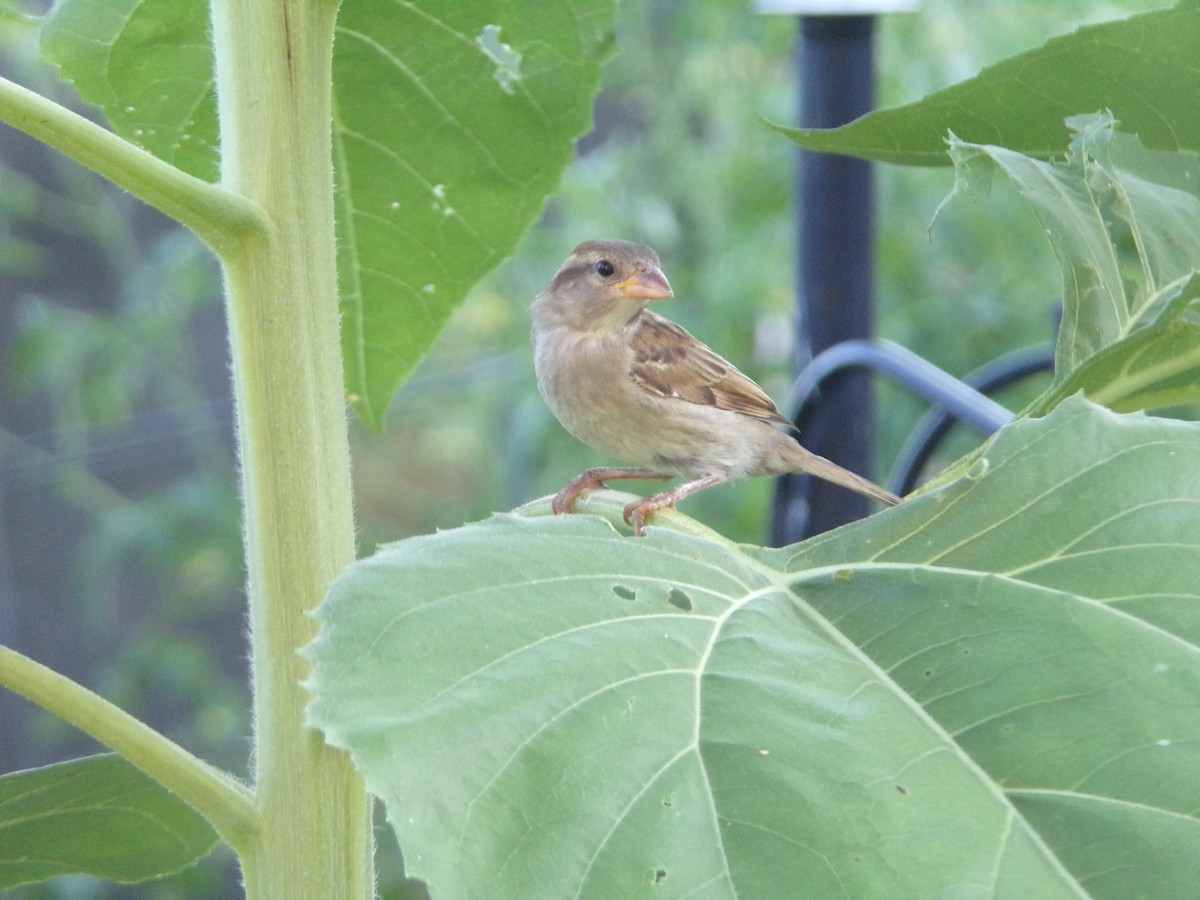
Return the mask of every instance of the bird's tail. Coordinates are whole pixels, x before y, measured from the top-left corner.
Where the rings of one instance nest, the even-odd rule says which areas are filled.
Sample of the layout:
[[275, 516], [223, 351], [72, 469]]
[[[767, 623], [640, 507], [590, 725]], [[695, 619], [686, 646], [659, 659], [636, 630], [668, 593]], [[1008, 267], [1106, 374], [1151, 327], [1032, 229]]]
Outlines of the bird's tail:
[[845, 487], [874, 499], [888, 506], [895, 506], [901, 502], [901, 498], [861, 476], [844, 468], [829, 460], [806, 449], [798, 443], [793, 441], [794, 452], [789, 453], [790, 460], [795, 466], [795, 471], [799, 471]]

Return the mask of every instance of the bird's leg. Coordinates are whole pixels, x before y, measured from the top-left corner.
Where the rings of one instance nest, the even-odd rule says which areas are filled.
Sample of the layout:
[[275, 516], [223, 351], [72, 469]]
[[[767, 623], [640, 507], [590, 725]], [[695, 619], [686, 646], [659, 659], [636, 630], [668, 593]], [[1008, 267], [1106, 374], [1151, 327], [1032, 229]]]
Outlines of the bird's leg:
[[568, 483], [552, 500], [552, 510], [557, 515], [571, 513], [579, 495], [585, 491], [605, 488], [608, 480], [636, 480], [659, 481], [669, 480], [672, 476], [644, 468], [608, 468], [601, 467], [588, 469]]
[[641, 538], [644, 521], [649, 514], [665, 508], [672, 507], [681, 500], [696, 492], [725, 482], [727, 478], [717, 475], [710, 475], [685, 483], [674, 488], [629, 504], [624, 511], [624, 520], [633, 527], [634, 535]]

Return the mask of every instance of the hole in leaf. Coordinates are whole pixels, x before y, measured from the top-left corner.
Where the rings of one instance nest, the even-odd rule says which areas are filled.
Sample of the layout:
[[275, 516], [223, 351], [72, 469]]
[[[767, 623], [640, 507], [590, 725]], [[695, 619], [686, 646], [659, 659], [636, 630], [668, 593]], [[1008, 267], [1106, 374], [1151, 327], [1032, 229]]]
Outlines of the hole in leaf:
[[620, 585], [614, 585], [612, 591], [619, 597], [623, 599], [630, 600], [636, 599], [636, 590]]
[[693, 606], [689, 596], [683, 591], [678, 588], [672, 588], [668, 597], [668, 603], [684, 611], [688, 612], [692, 611]]
[[503, 90], [509, 94], [513, 94], [515, 85], [522, 77], [521, 65], [523, 56], [514, 50], [510, 45], [500, 40], [501, 27], [493, 24], [484, 25], [483, 31], [475, 40], [476, 44], [496, 66], [493, 76]]

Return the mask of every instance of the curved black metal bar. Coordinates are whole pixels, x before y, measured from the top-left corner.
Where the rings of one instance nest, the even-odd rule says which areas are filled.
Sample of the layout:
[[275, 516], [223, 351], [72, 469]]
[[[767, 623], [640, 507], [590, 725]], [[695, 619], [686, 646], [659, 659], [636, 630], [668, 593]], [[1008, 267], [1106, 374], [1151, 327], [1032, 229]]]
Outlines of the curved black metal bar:
[[[934, 405], [919, 421], [898, 454], [888, 487], [902, 496], [915, 488], [922, 471], [937, 448], [956, 422], [957, 417], [942, 405]], [[1049, 344], [1010, 352], [964, 376], [962, 382], [981, 394], [988, 395], [1009, 385], [1038, 373], [1052, 371], [1054, 364], [1054, 348]]]
[[[886, 375], [935, 405], [906, 444], [892, 481], [900, 480], [901, 494], [911, 489], [913, 465], [924, 463], [956, 420], [990, 435], [1012, 419], [1011, 412], [985, 395], [985, 390], [993, 390], [1033, 373], [1053, 367], [1053, 351], [1046, 347], [1012, 353], [975, 371], [965, 380], [958, 379], [902, 347], [887, 341], [856, 340], [839, 343], [815, 357], [798, 377], [793, 388], [790, 416], [802, 433], [827, 428], [829, 416], [821, 402], [821, 385], [849, 370], [864, 369]], [[776, 484], [771, 521], [771, 543], [780, 546], [826, 530], [815, 526], [811, 496], [812, 478], [798, 473], [781, 477]]]
[[986, 433], [992, 433], [1012, 419], [1012, 413], [964, 382], [903, 347], [885, 340], [855, 340], [837, 344], [814, 358], [798, 376], [793, 386], [789, 410], [794, 412], [793, 422], [801, 426], [808, 407], [819, 401], [821, 383], [840, 370], [857, 367], [864, 368], [887, 375], [916, 394], [949, 410], [960, 420]]

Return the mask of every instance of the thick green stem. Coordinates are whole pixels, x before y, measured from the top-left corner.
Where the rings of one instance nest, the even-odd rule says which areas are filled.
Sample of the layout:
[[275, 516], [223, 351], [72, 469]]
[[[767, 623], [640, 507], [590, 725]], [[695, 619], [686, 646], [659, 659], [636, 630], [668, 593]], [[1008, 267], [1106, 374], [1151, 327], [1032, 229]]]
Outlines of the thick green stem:
[[231, 328], [238, 431], [245, 506], [255, 708], [255, 778], [261, 825], [255, 845], [241, 857], [248, 897], [370, 898], [374, 892], [369, 799], [347, 756], [325, 745], [319, 734], [304, 727], [306, 665], [296, 652], [315, 635], [316, 624], [307, 614], [354, 555], [349, 456], [336, 287], [331, 150], [331, 67], [335, 4], [313, 0], [213, 0], [213, 17], [224, 187], [264, 209], [271, 223], [264, 237], [250, 236], [237, 252], [224, 255]]

